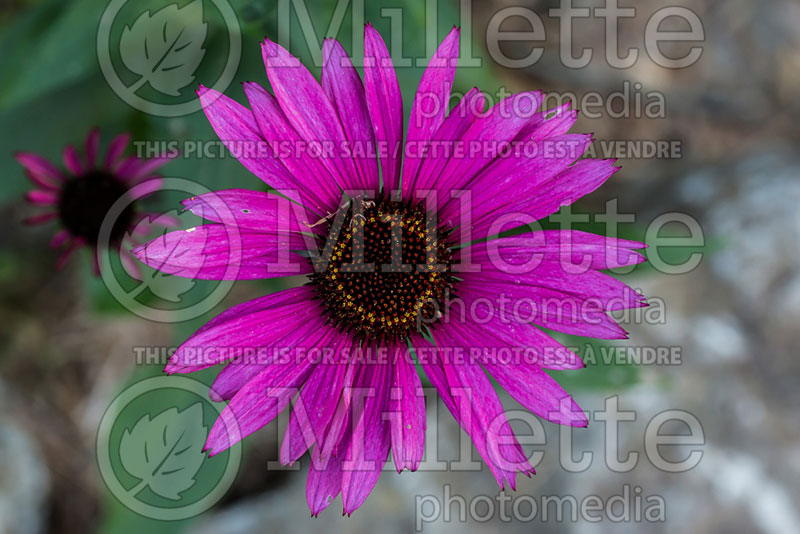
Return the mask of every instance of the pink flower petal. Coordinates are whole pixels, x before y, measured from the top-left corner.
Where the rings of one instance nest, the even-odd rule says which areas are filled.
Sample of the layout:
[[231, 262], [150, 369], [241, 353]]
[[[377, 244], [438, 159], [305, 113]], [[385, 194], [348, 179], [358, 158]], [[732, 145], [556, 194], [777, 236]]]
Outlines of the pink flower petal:
[[425, 431], [426, 427], [425, 401], [420, 380], [415, 367], [406, 351], [402, 351], [393, 361], [391, 392], [389, 403], [391, 437], [392, 443], [392, 452], [396, 468], [398, 473], [407, 468], [413, 472], [417, 469], [424, 454]]
[[403, 102], [399, 85], [389, 52], [381, 35], [368, 23], [365, 27], [364, 48], [364, 79], [367, 104], [378, 147], [384, 191], [395, 191], [399, 187], [403, 148]]
[[208, 224], [184, 230], [169, 232], [131, 251], [142, 262], [163, 272], [191, 279], [224, 280], [262, 279], [310, 273], [312, 268], [308, 260], [292, 252], [305, 249], [308, 244], [305, 237], [296, 234], [278, 235], [218, 224]]
[[536, 113], [520, 131], [517, 138], [524, 141], [534, 141], [566, 134], [576, 121], [578, 111], [571, 109], [571, 102], [567, 102], [556, 108]]
[[68, 145], [64, 148], [63, 155], [63, 162], [65, 166], [74, 176], [78, 176], [82, 175], [84, 171], [82, 163], [76, 149], [73, 145]]
[[26, 193], [26, 200], [32, 204], [44, 206], [53, 206], [58, 204], [59, 195], [56, 191], [32, 190]]
[[525, 474], [533, 473], [533, 469], [529, 464], [525, 455], [507, 421], [501, 404], [484, 371], [469, 357], [454, 362], [451, 350], [455, 348], [463, 348], [469, 355], [470, 344], [462, 339], [451, 337], [451, 330], [441, 330], [436, 333], [437, 348], [441, 349], [437, 357], [439, 361], [423, 360], [421, 362], [429, 378], [459, 423], [470, 436], [476, 448], [493, 474], [499, 486], [503, 489], [507, 483], [513, 489], [515, 485], [516, 472], [521, 471]]
[[81, 238], [72, 238], [67, 247], [61, 254], [58, 259], [56, 263], [56, 270], [62, 270], [70, 258], [77, 249], [85, 245], [85, 241]]
[[[478, 360], [504, 390], [527, 409], [543, 418], [559, 424], [585, 428], [588, 423], [586, 415], [558, 383], [545, 373], [539, 365], [521, 358], [512, 362], [503, 362], [483, 351], [474, 351], [478, 355]], [[463, 345], [471, 349], [493, 347], [521, 348], [519, 344], [505, 345], [495, 334], [494, 330], [487, 328], [483, 330], [473, 329], [464, 325], [453, 325], [452, 332]]]
[[[485, 101], [485, 96], [478, 88], [471, 88], [453, 109], [434, 134], [430, 144], [448, 144], [454, 147], [470, 127], [484, 113]], [[420, 163], [416, 174], [404, 173], [403, 185], [413, 191], [422, 190], [437, 190], [440, 175], [445, 165], [450, 158], [446, 152], [428, 155], [424, 154], [417, 155], [412, 152], [406, 160], [420, 159]]]
[[[451, 91], [455, 74], [459, 52], [460, 29], [454, 27], [442, 42], [429, 62], [418, 87], [412, 107], [406, 139], [406, 148], [413, 144], [414, 152], [419, 153], [442, 124], [448, 111]], [[402, 189], [404, 198], [413, 198], [413, 180], [419, 168], [421, 158], [411, 158], [407, 157], [403, 169]]]
[[[527, 146], [532, 151], [523, 150], [508, 156], [496, 159], [474, 178], [469, 186], [472, 202], [472, 225], [482, 231], [488, 223], [494, 222], [498, 215], [516, 208], [528, 198], [537, 195], [540, 189], [557, 175], [570, 167], [585, 151], [591, 143], [591, 136], [583, 134], [568, 134], [538, 141], [529, 141]], [[446, 202], [440, 213], [440, 220], [452, 224], [460, 219], [460, 199], [454, 199]]]
[[324, 232], [324, 226], [311, 226], [316, 220], [301, 207], [276, 194], [242, 189], [228, 189], [205, 194], [182, 201], [184, 208], [207, 220], [263, 232], [280, 233], [297, 232]]
[[99, 150], [100, 134], [97, 128], [91, 130], [87, 136], [85, 144], [86, 164], [86, 169], [93, 169], [97, 168], [97, 158]]
[[358, 392], [365, 396], [357, 394], [354, 406], [355, 411], [353, 415], [355, 422], [343, 465], [342, 486], [343, 509], [345, 514], [350, 514], [362, 505], [377, 482], [388, 456], [391, 441], [388, 423], [383, 417], [388, 400], [391, 365], [385, 362], [362, 364], [361, 374], [354, 384]]
[[177, 153], [172, 153], [144, 160], [142, 160], [135, 170], [130, 175], [129, 179], [135, 182], [143, 180], [152, 179], [155, 172], [161, 167], [177, 156]]
[[[213, 426], [207, 439], [206, 446], [211, 455], [221, 452], [270, 422], [287, 406], [291, 398], [297, 394], [299, 388], [313, 370], [316, 364], [312, 359], [313, 353], [306, 350], [301, 353], [293, 350], [288, 362], [276, 361], [263, 367], [260, 373], [251, 379], [235, 394]], [[297, 340], [301, 347], [311, 348], [332, 335], [332, 330], [323, 327], [320, 321], [315, 333]], [[293, 341], [282, 342], [282, 346], [291, 349], [297, 347]]]
[[[220, 139], [248, 170], [268, 184], [291, 198], [295, 198], [298, 188], [298, 178], [292, 175], [278, 158], [274, 157], [263, 137], [251, 111], [212, 89], [201, 87], [198, 93], [209, 121]], [[309, 197], [313, 201], [315, 197]]]
[[[280, 462], [285, 465], [296, 462], [308, 448], [317, 443], [321, 445], [324, 441], [326, 432], [338, 405], [335, 401], [341, 397], [348, 369], [352, 363], [344, 361], [336, 361], [331, 363], [325, 362], [318, 364], [301, 391], [292, 411], [280, 452]], [[346, 337], [339, 340], [336, 348], [337, 354], [341, 355], [352, 346], [352, 340]]]
[[60, 187], [63, 177], [60, 171], [51, 163], [37, 154], [26, 152], [20, 152], [15, 154], [16, 159], [29, 173], [29, 177], [37, 183], [42, 183], [46, 184], [51, 188], [56, 188]]
[[109, 144], [104, 162], [104, 168], [108, 170], [116, 170], [116, 169], [121, 157], [125, 150], [131, 138], [130, 134], [124, 133], [116, 136]]
[[306, 488], [307, 502], [313, 517], [318, 516], [322, 510], [328, 507], [341, 491], [342, 485], [342, 459], [337, 455], [330, 455], [325, 459], [321, 459], [317, 447], [312, 451]]
[[69, 231], [65, 229], [61, 229], [54, 235], [49, 244], [50, 247], [55, 249], [60, 247], [69, 239], [71, 235]]
[[[276, 343], [289, 333], [298, 330], [298, 325], [309, 321], [316, 325], [312, 319], [319, 314], [315, 304], [309, 302], [313, 297], [313, 291], [305, 286], [271, 294], [245, 303], [230, 309], [213, 319], [182, 344], [172, 356], [165, 370], [167, 372], [187, 372], [213, 366], [233, 358], [237, 354], [230, 353], [231, 348], [267, 346]], [[269, 330], [263, 331], [258, 326], [265, 324], [274, 325]], [[214, 390], [223, 395], [220, 384], [215, 384]]]
[[338, 204], [341, 197], [335, 178], [337, 171], [330, 159], [312, 156], [307, 142], [303, 140], [288, 121], [273, 95], [258, 84], [248, 81], [243, 86], [257, 124], [266, 143], [273, 153], [281, 155], [280, 161], [286, 168], [287, 175], [292, 176], [292, 188], [300, 191], [303, 204], [319, 213], [324, 214]]
[[323, 48], [324, 59], [321, 79], [323, 88], [336, 110], [350, 145], [354, 161], [358, 169], [357, 181], [354, 176], [352, 185], [365, 190], [376, 191], [379, 185], [378, 163], [373, 153], [375, 146], [375, 139], [370, 118], [363, 84], [349, 57], [338, 41], [326, 38]]
[[[330, 144], [335, 147], [341, 147], [346, 141], [346, 136], [333, 105], [319, 84], [303, 64], [279, 45], [267, 39], [262, 46], [262, 53], [268, 77], [276, 98], [287, 120], [306, 142], [320, 142]], [[345, 191], [355, 189], [357, 185], [352, 179], [358, 174], [352, 158], [344, 156], [335, 148], [331, 152], [326, 150], [318, 157], [328, 161], [336, 172], [334, 176], [339, 186]]]
[[59, 216], [57, 212], [49, 212], [29, 217], [23, 220], [24, 224], [29, 225], [36, 225], [45, 223], [55, 219]]

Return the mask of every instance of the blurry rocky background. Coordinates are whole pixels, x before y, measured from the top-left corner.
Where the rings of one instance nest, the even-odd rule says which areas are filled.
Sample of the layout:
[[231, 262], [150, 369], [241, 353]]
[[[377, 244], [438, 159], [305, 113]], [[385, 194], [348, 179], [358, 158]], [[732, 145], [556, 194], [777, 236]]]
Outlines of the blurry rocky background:
[[[679, 347], [680, 365], [611, 365], [599, 360], [583, 371], [555, 375], [588, 411], [599, 410], [614, 395], [621, 410], [636, 410], [636, 421], [620, 424], [620, 461], [632, 450], [640, 455], [635, 469], [617, 474], [606, 468], [603, 421], [573, 433], [576, 453], [592, 451], [595, 458], [587, 472], [569, 474], [558, 466], [559, 428], [544, 422], [548, 445], [527, 447], [545, 452], [534, 477], [504, 494], [527, 515], [522, 498], [546, 496], [608, 499], [629, 490], [628, 505], [655, 496], [664, 499], [663, 521], [593, 522], [568, 517], [505, 522], [497, 508], [489, 514], [482, 494], [497, 503], [499, 492], [489, 472], [430, 471], [399, 475], [386, 471], [366, 504], [349, 519], [340, 517], [338, 502], [316, 519], [310, 518], [305, 502], [305, 471], [267, 470], [267, 462], [276, 459], [279, 430], [273, 425], [248, 439], [234, 485], [213, 509], [195, 518], [176, 522], [151, 521], [125, 508], [109, 492], [98, 473], [96, 443], [99, 421], [116, 394], [135, 380], [160, 374], [160, 365], [136, 365], [132, 346], [174, 346], [216, 312], [278, 286], [240, 282], [216, 309], [189, 323], [171, 325], [145, 321], [115, 304], [101, 281], [90, 278], [88, 257], [77, 257], [63, 272], [53, 272], [55, 254], [46, 247], [51, 230], [24, 228], [19, 221], [31, 212], [20, 200], [28, 185], [11, 152], [31, 149], [57, 161], [63, 144], [80, 142], [90, 127], [100, 126], [106, 143], [115, 132], [129, 129], [137, 140], [214, 140], [203, 113], [173, 119], [150, 116], [128, 106], [112, 91], [98, 68], [96, 35], [105, 2], [94, 0], [0, 0], [0, 175], [0, 439], [0, 532], [251, 532], [409, 532], [419, 526], [418, 503], [458, 495], [466, 504], [450, 501], [450, 522], [423, 507], [425, 532], [606, 532], [791, 533], [800, 526], [800, 368], [795, 339], [800, 321], [800, 4], [793, 0], [678, 0], [701, 19], [705, 34], [701, 57], [691, 68], [667, 69], [654, 63], [644, 49], [645, 26], [663, 2], [621, 2], [621, 7], [636, 7], [636, 16], [619, 22], [619, 50], [637, 47], [640, 58], [631, 68], [616, 69], [606, 63], [604, 19], [584, 18], [574, 20], [574, 52], [590, 48], [594, 56], [586, 68], [568, 69], [559, 60], [559, 20], [547, 13], [560, 2], [480, 0], [470, 10], [473, 53], [484, 66], [458, 70], [457, 91], [477, 85], [486, 91], [543, 89], [587, 105], [574, 130], [595, 132], [597, 157], [619, 157], [623, 168], [605, 187], [579, 202], [577, 213], [604, 211], [607, 199], [618, 198], [619, 212], [636, 214], [636, 223], [622, 225], [625, 237], [644, 238], [648, 224], [664, 213], [681, 212], [698, 219], [705, 234], [705, 247], [672, 250], [670, 261], [678, 263], [700, 250], [704, 259], [689, 274], [667, 275], [645, 266], [624, 278], [658, 301], [663, 313], [657, 321], [629, 315], [630, 347]], [[665, 410], [686, 410], [701, 422], [705, 437], [700, 464], [688, 472], [669, 474], [657, 469], [647, 457], [647, 422]], [[242, 102], [241, 80], [265, 81], [258, 44], [264, 35], [277, 35], [278, 2], [231, 0], [242, 31], [242, 61], [227, 93]], [[546, 34], [544, 42], [500, 42], [499, 51], [505, 58], [524, 59], [535, 45], [545, 47], [541, 60], [526, 68], [505, 68], [491, 59], [486, 30], [531, 31], [530, 22], [518, 15], [497, 22], [503, 8], [526, 8], [540, 15]], [[166, 167], [165, 174], [197, 180], [211, 189], [261, 185], [231, 158], [214, 161], [183, 157]], [[387, 36], [391, 25], [380, 9], [401, 8], [403, 15], [403, 51], [407, 57], [424, 58], [425, 2], [369, 1], [364, 15]], [[462, 435], [442, 406], [433, 403], [428, 412], [442, 411], [434, 438], [443, 458], [459, 458]], [[220, 65], [228, 51], [224, 24], [212, 18], [213, 5], [206, 1], [208, 28], [205, 64]], [[628, 141], [675, 141], [680, 150], [669, 157], [631, 157]], [[338, 7], [333, 0], [310, 0], [305, 3], [320, 40]], [[438, 2], [438, 38], [460, 20], [458, 2]], [[422, 68], [406, 67], [399, 74], [408, 106]], [[292, 50], [307, 62], [311, 56], [292, 11]], [[586, 95], [597, 92], [605, 103], [613, 93], [628, 94], [610, 108], [592, 106]], [[351, 11], [348, 7], [338, 37], [352, 50]], [[665, 55], [682, 58], [696, 42], [664, 45]], [[170, 2], [135, 2], [134, 12], [157, 11]], [[196, 82], [207, 83], [203, 69], [181, 95], [189, 100]], [[664, 20], [663, 30], [688, 30], [684, 21]], [[604, 1], [575, 1], [575, 7], [600, 7]], [[477, 509], [460, 522], [460, 509], [473, 503]], [[675, 459], [684, 459], [692, 447], [672, 449]], [[180, 198], [165, 197], [159, 206], [166, 211]], [[686, 229], [675, 224], [664, 230], [680, 236]], [[589, 345], [598, 355], [608, 345]], [[584, 228], [603, 231], [590, 221]]]

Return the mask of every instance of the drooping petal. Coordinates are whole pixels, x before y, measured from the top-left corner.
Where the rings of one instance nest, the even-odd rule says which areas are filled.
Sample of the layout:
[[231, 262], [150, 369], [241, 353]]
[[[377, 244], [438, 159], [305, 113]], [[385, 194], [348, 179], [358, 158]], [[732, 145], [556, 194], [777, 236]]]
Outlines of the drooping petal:
[[552, 179], [534, 195], [519, 206], [520, 210], [533, 216], [537, 221], [556, 212], [563, 206], [570, 205], [580, 198], [594, 191], [604, 183], [615, 173], [620, 169], [613, 164], [617, 161], [613, 159], [600, 160], [589, 159], [578, 162]]
[[472, 261], [506, 273], [512, 279], [520, 271], [531, 270], [541, 262], [559, 262], [568, 273], [579, 274], [590, 269], [611, 269], [641, 263], [646, 258], [634, 250], [648, 247], [644, 243], [609, 237], [573, 230], [544, 230], [521, 236], [472, 245], [469, 250]]
[[640, 307], [646, 305], [643, 295], [632, 289], [623, 282], [605, 273], [592, 269], [579, 268], [573, 271], [570, 264], [561, 264], [557, 262], [543, 261], [534, 269], [517, 274], [510, 275], [498, 271], [486, 270], [479, 273], [470, 273], [464, 277], [469, 279], [471, 288], [473, 279], [477, 286], [481, 281], [490, 284], [497, 283], [512, 286], [512, 291], [519, 287], [523, 291], [529, 288], [546, 288], [566, 294], [582, 297], [592, 301], [605, 311], [616, 311], [624, 309]]
[[424, 454], [424, 449], [426, 422], [425, 402], [421, 384], [418, 374], [408, 351], [397, 351], [393, 362], [391, 392], [389, 403], [390, 424], [393, 458], [398, 473], [407, 468], [413, 472], [417, 469]]
[[65, 229], [61, 229], [54, 235], [49, 244], [50, 247], [55, 249], [60, 247], [68, 240], [71, 235], [69, 231]]
[[[342, 486], [343, 509], [345, 514], [350, 514], [361, 506], [378, 481], [383, 467], [388, 457], [391, 440], [387, 421], [383, 417], [387, 406], [391, 368], [389, 362], [366, 363], [362, 365], [361, 373], [354, 385], [366, 397], [357, 396], [354, 418], [355, 422], [343, 465]], [[363, 408], [359, 409], [358, 402], [363, 400]]]
[[56, 263], [56, 270], [62, 270], [66, 265], [66, 264], [75, 251], [86, 244], [85, 240], [77, 237], [73, 237], [68, 243], [65, 249], [61, 253]]
[[[459, 295], [465, 300], [465, 306], [483, 306], [490, 313], [511, 316], [519, 326], [529, 322], [570, 334], [610, 339], [625, 338], [627, 334], [607, 312], [646, 306], [647, 302], [641, 294], [620, 281], [596, 270], [639, 263], [644, 258], [631, 249], [645, 247], [642, 243], [603, 237], [576, 231], [544, 231], [525, 236], [504, 238], [469, 246], [469, 260], [479, 267], [463, 274]], [[502, 326], [494, 325], [495, 330], [502, 330]]]
[[309, 467], [306, 489], [307, 502], [313, 517], [318, 516], [320, 512], [329, 506], [342, 490], [342, 462], [343, 450], [336, 454], [332, 454], [323, 459], [320, 455], [319, 447], [314, 447], [311, 456], [311, 463]]
[[126, 273], [134, 279], [139, 281], [143, 281], [140, 265], [127, 250], [122, 250], [119, 255], [120, 261]]
[[502, 347], [511, 349], [517, 353], [515, 357], [524, 358], [527, 363], [547, 369], [577, 369], [585, 367], [581, 359], [573, 352], [531, 323], [529, 318], [514, 311], [514, 302], [501, 293], [491, 292], [497, 288], [493, 287], [485, 293], [468, 291], [458, 296], [458, 302], [462, 304], [463, 312], [459, 312], [456, 306], [451, 306], [442, 319], [445, 328], [450, 328], [453, 323], [464, 322], [467, 317], [479, 317], [480, 324], [474, 326], [479, 330], [489, 332], [495, 341], [484, 346], [476, 346], [476, 350], [481, 349], [490, 350], [499, 343]]
[[130, 189], [131, 193], [130, 194], [136, 198], [142, 198], [152, 194], [162, 189], [164, 185], [164, 179], [159, 177], [151, 177], [147, 180], [141, 181]]
[[142, 161], [130, 175], [128, 179], [131, 181], [136, 182], [152, 178], [157, 170], [164, 165], [177, 156], [177, 152], [174, 152], [151, 158]]
[[324, 441], [326, 432], [333, 417], [343, 390], [348, 370], [354, 363], [343, 358], [352, 345], [352, 340], [348, 335], [335, 340], [335, 344], [327, 349], [334, 351], [333, 358], [318, 364], [301, 390], [294, 405], [280, 451], [280, 460], [283, 465], [294, 463], [310, 447], [316, 443], [321, 445]]
[[[437, 176], [438, 205], [440, 207], [451, 200], [453, 190], [461, 190], [469, 188], [475, 176], [493, 161], [501, 155], [506, 146], [510, 145], [518, 133], [541, 103], [541, 92], [519, 92], [499, 102], [487, 112], [472, 122], [467, 130], [458, 141], [453, 149], [458, 151], [454, 156], [441, 159], [422, 162], [419, 173], [420, 176]], [[442, 163], [441, 171], [433, 170]]]
[[540, 112], [534, 115], [519, 132], [517, 138], [522, 141], [534, 141], [562, 135], [567, 133], [577, 120], [577, 111], [571, 108], [571, 102], [567, 102], [553, 109]]
[[[500, 341], [501, 347], [505, 340], [497, 336], [495, 330], [489, 328], [475, 329], [463, 324], [451, 324], [451, 331], [462, 343], [470, 348], [471, 354], [477, 354], [477, 359], [505, 391], [526, 408], [537, 415], [555, 423], [579, 427], [585, 427], [588, 423], [586, 415], [558, 383], [545, 373], [541, 366], [525, 357], [523, 352], [516, 350], [509, 352], [516, 355], [512, 361], [503, 361], [490, 352], [481, 349], [496, 347]], [[516, 343], [504, 347], [510, 349], [526, 348]]]
[[518, 214], [514, 221], [518, 226], [545, 218], [556, 212], [562, 207], [573, 203], [585, 195], [594, 191], [620, 168], [613, 165], [616, 160], [604, 160], [582, 159], [545, 182], [514, 189], [514, 197], [509, 199], [506, 195], [495, 195], [498, 200], [494, 208], [487, 205], [484, 198], [473, 196], [473, 218], [472, 239], [478, 239], [497, 234], [492, 230], [492, 225], [498, 216], [511, 212]]
[[[460, 424], [472, 439], [479, 453], [485, 461], [502, 489], [506, 484], [515, 489], [516, 471], [528, 474], [534, 472], [507, 421], [501, 404], [485, 373], [469, 354], [469, 344], [466, 340], [453, 337], [452, 329], [441, 329], [434, 334], [439, 351], [433, 361], [423, 362], [423, 366], [429, 378], [441, 395], [448, 398], [446, 404]], [[438, 366], [438, 371], [428, 372]]]
[[141, 164], [141, 160], [135, 156], [128, 156], [120, 160], [116, 166], [115, 173], [116, 176], [123, 181], [129, 180], [133, 175]]
[[[530, 278], [530, 286], [525, 278], [516, 278], [524, 282], [518, 285], [502, 279], [493, 278], [487, 273], [465, 273], [464, 282], [459, 285], [460, 294], [465, 298], [480, 299], [480, 303], [506, 301], [506, 305], [521, 322], [529, 322], [564, 333], [606, 339], [625, 339], [628, 335], [607, 312], [612, 310], [604, 309], [603, 302], [610, 299], [602, 293], [591, 295], [589, 285], [601, 274], [594, 271], [578, 276], [565, 276], [563, 282], [549, 277], [545, 280]], [[535, 273], [544, 275], [541, 269]], [[570, 289], [577, 284], [578, 288]]]
[[[232, 399], [240, 389], [263, 370], [267, 366], [291, 356], [290, 351], [295, 351], [297, 347], [311, 350], [315, 347], [305, 347], [306, 340], [314, 337], [326, 325], [317, 316], [298, 325], [293, 329], [289, 331], [281, 338], [275, 338], [270, 334], [256, 347], [250, 347], [237, 345], [237, 349], [247, 348], [246, 352], [239, 350], [242, 354], [235, 356], [218, 375], [210, 390], [210, 398], [215, 401], [226, 401]], [[291, 311], [288, 307], [284, 306], [287, 311]]]
[[[316, 365], [313, 352], [308, 350], [300, 351], [292, 350], [287, 362], [281, 359], [263, 367], [263, 370], [242, 386], [229, 402], [213, 426], [206, 441], [206, 449], [213, 455], [225, 450], [248, 435], [265, 426], [285, 408]], [[303, 339], [300, 346], [308, 349], [321, 345], [332, 335], [332, 329], [318, 328]], [[290, 349], [295, 349], [297, 345], [287, 345]]]
[[[208, 323], [183, 343], [171, 357], [165, 371], [169, 373], [176, 372], [189, 372], [209, 367], [230, 360], [237, 355], [234, 350], [239, 347], [254, 347], [274, 345], [290, 332], [298, 329], [298, 325], [302, 324], [319, 315], [318, 307], [311, 302], [314, 293], [307, 287], [302, 287], [271, 294], [242, 304], [228, 310]], [[264, 324], [274, 325], [269, 329], [258, 328]]]
[[[194, 336], [201, 333], [220, 326], [227, 322], [243, 318], [251, 314], [272, 309], [295, 304], [306, 301], [306, 302], [313, 298], [313, 291], [305, 286], [283, 290], [271, 293], [261, 297], [249, 300], [228, 309], [221, 313], [196, 330]], [[174, 357], [175, 363], [180, 363], [183, 361]]]
[[364, 48], [364, 82], [368, 108], [376, 139], [378, 152], [380, 158], [383, 189], [390, 192], [397, 190], [400, 182], [403, 146], [403, 104], [401, 91], [389, 52], [381, 35], [368, 23], [365, 27]]
[[322, 441], [317, 443], [315, 449], [323, 460], [334, 454], [341, 447], [346, 447], [349, 442], [349, 432], [352, 426], [351, 422], [354, 387], [354, 383], [362, 367], [352, 357], [350, 362], [345, 369], [341, 393], [338, 397], [330, 399], [336, 406], [332, 417], [322, 437]]
[[[166, 228], [172, 228], [180, 226], [181, 222], [178, 217], [167, 213], [151, 212], [139, 212], [133, 218], [131, 236], [137, 238], [143, 236], [149, 236], [152, 232], [161, 231]], [[162, 179], [152, 179], [132, 189], [133, 194], [137, 192], [137, 187], [154, 182], [160, 183]], [[128, 244], [137, 246], [142, 243], [132, 241]], [[146, 190], [153, 186], [148, 186], [144, 189]], [[138, 194], [135, 198], [139, 198]]]
[[[237, 141], [245, 141], [257, 146], [263, 140], [251, 111], [240, 104], [212, 89], [201, 86], [198, 94], [208, 119], [220, 139], [232, 152], [236, 153], [237, 149], [234, 145]], [[288, 184], [286, 170], [273, 158], [244, 157], [242, 152], [241, 163], [257, 176], [277, 189], [285, 188]]]

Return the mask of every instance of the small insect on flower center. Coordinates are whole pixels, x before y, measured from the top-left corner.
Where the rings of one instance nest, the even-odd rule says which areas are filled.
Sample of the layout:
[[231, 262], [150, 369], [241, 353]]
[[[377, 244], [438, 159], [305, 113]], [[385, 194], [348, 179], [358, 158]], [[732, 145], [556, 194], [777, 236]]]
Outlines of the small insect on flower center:
[[343, 330], [353, 332], [358, 338], [380, 341], [400, 340], [434, 319], [442, 308], [447, 293], [456, 280], [451, 273], [452, 258], [451, 245], [446, 239], [451, 231], [437, 228], [420, 204], [413, 206], [395, 201], [354, 199], [343, 206], [328, 220], [328, 234], [325, 246], [315, 264], [315, 274], [310, 276], [316, 292], [331, 320]]
[[[128, 192], [126, 186], [108, 172], [96, 170], [83, 175], [72, 178], [65, 182], [61, 192], [59, 203], [59, 215], [63, 226], [75, 236], [84, 238], [89, 244], [97, 244], [100, 230], [107, 214], [116, 201]], [[110, 232], [110, 241], [115, 242], [120, 240], [132, 222], [134, 212], [132, 202], [128, 204], [116, 218]]]

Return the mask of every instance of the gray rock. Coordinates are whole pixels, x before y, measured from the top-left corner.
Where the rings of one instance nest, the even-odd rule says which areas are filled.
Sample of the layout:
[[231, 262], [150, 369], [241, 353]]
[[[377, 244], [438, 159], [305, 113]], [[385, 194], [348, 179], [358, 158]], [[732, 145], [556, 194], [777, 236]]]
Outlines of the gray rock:
[[[2, 414], [0, 418], [0, 533], [33, 534], [45, 531], [46, 504], [49, 488], [49, 475], [34, 439], [18, 421], [8, 414]], [[3, 386], [0, 382], [0, 398], [5, 397]], [[9, 405], [3, 401], [4, 407]]]

